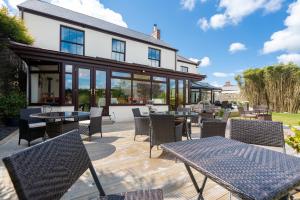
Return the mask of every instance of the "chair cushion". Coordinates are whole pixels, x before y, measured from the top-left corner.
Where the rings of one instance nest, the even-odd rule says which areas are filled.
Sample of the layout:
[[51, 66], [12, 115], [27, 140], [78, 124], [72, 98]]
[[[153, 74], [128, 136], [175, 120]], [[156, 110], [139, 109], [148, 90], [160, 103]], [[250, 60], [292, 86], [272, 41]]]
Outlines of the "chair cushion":
[[129, 192], [125, 192], [120, 194], [110, 195], [104, 197], [100, 197], [100, 200], [163, 200], [163, 191], [160, 189], [155, 189], [151, 190], [144, 190]]
[[44, 127], [46, 126], [46, 123], [44, 122], [38, 122], [36, 123], [31, 123], [29, 124], [29, 128], [33, 128]]

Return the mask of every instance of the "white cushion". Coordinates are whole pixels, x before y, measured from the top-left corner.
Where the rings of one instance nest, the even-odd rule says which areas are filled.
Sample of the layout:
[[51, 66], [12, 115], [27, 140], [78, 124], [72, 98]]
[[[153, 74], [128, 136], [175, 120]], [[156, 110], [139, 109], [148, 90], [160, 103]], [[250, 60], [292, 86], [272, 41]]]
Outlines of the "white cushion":
[[46, 126], [46, 123], [44, 122], [39, 122], [37, 123], [33, 123], [29, 124], [29, 128], [33, 128], [42, 127]]
[[79, 121], [79, 125], [89, 125], [90, 124], [90, 120], [81, 120], [83, 121]]

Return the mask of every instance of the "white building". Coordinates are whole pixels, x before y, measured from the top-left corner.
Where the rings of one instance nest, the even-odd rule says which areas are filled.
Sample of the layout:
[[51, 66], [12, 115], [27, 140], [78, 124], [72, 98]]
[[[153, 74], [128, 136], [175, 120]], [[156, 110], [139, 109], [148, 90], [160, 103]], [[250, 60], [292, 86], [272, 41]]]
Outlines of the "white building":
[[11, 42], [10, 48], [24, 60], [28, 67], [28, 102], [30, 106], [39, 106], [47, 104], [59, 106], [70, 106], [78, 110], [89, 110], [89, 106], [103, 106], [105, 115], [111, 114], [115, 115], [117, 121], [124, 121], [132, 119], [131, 108], [136, 107], [145, 108], [145, 104], [150, 101], [154, 103], [157, 108], [163, 110], [174, 109], [179, 105], [185, 105], [190, 103], [190, 81], [201, 81], [205, 76], [197, 73], [198, 64], [177, 54], [178, 50], [160, 39], [160, 30], [154, 25], [152, 34], [148, 35], [79, 13], [45, 2], [37, 0], [29, 0], [17, 6], [29, 32], [35, 40], [32, 46]]

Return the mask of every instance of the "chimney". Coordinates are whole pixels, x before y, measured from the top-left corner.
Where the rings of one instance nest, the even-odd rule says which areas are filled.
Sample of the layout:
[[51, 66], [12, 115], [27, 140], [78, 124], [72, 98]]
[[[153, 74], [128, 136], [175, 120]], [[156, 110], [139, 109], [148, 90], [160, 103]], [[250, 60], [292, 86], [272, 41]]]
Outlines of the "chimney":
[[153, 26], [153, 30], [151, 35], [153, 35], [151, 36], [157, 39], [160, 40], [160, 29], [157, 28], [157, 24], [154, 24]]

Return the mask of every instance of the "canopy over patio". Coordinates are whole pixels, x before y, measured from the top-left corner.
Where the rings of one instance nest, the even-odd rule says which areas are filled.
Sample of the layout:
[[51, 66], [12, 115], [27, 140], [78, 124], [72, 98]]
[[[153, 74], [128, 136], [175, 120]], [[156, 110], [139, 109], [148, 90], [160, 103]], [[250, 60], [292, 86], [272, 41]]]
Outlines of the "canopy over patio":
[[190, 85], [191, 91], [191, 103], [194, 104], [198, 103], [200, 101], [210, 101], [212, 104], [215, 100], [215, 96], [214, 93], [217, 92], [221, 92], [222, 90], [222, 88], [218, 87], [216, 87], [208, 83], [199, 81], [197, 82], [191, 82], [191, 87]]

